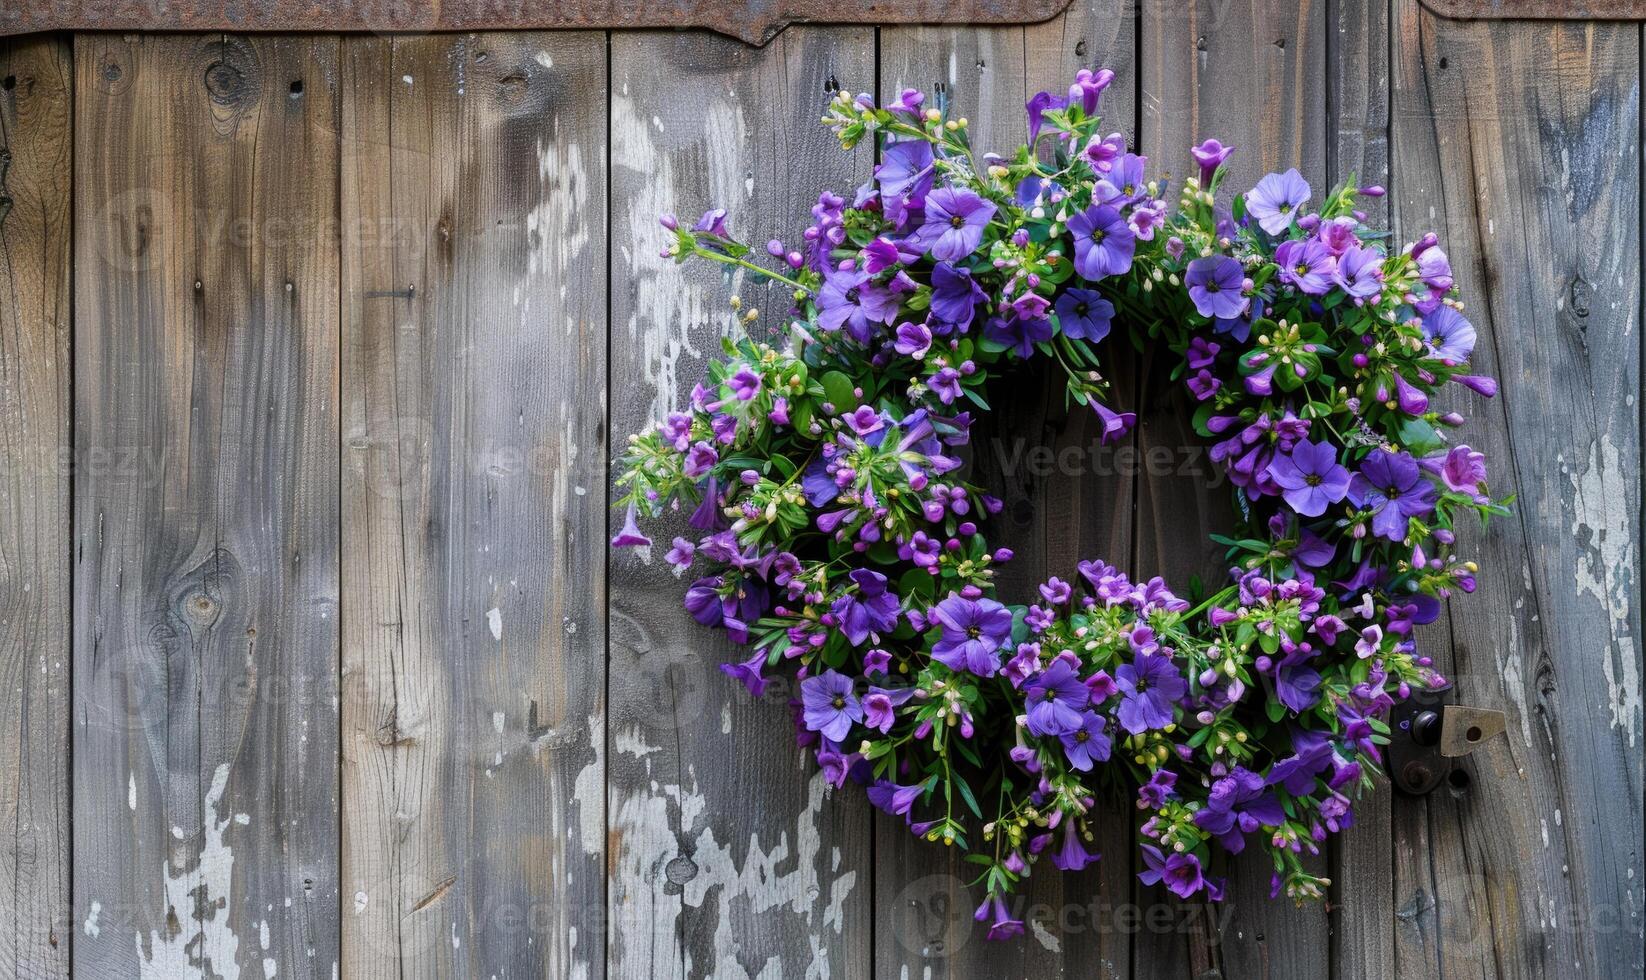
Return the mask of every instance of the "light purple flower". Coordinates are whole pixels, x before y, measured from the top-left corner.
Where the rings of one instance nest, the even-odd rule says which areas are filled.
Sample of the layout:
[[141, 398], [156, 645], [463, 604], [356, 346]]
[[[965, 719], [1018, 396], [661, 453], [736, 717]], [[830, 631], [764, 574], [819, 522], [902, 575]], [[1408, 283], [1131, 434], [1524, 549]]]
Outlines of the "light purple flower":
[[1136, 421], [1136, 414], [1131, 412], [1117, 413], [1093, 398], [1089, 403], [1097, 417], [1101, 428], [1100, 441], [1105, 444], [1111, 441], [1117, 441], [1133, 428]]
[[1095, 762], [1108, 761], [1111, 750], [1111, 741], [1104, 733], [1106, 722], [1102, 716], [1088, 711], [1081, 715], [1079, 723], [1073, 730], [1061, 733], [1059, 737], [1071, 766], [1077, 770], [1084, 772], [1091, 770]]
[[1453, 365], [1468, 362], [1477, 341], [1477, 331], [1464, 316], [1452, 307], [1442, 305], [1422, 318], [1422, 328], [1431, 356]]
[[1340, 502], [1347, 494], [1351, 478], [1349, 471], [1338, 463], [1336, 449], [1328, 442], [1312, 443], [1305, 439], [1297, 442], [1290, 454], [1277, 454], [1268, 466], [1268, 474], [1283, 490], [1282, 496], [1297, 513], [1305, 517], [1320, 517], [1329, 505]]
[[1215, 395], [1222, 385], [1222, 381], [1206, 369], [1202, 368], [1198, 372], [1187, 379], [1186, 384], [1189, 389], [1194, 395], [1197, 401], [1206, 401]]
[[746, 402], [756, 397], [761, 389], [761, 377], [746, 366], [741, 368], [728, 379], [728, 386], [737, 400]]
[[1455, 492], [1476, 495], [1481, 494], [1481, 485], [1487, 478], [1484, 454], [1474, 450], [1465, 444], [1453, 447], [1447, 452], [1438, 468], [1438, 472], [1449, 489]]
[[872, 281], [867, 272], [858, 270], [830, 270], [825, 275], [823, 284], [817, 294], [819, 328], [826, 331], [844, 330], [859, 343], [867, 344], [874, 332], [874, 324], [889, 324], [896, 319], [900, 302], [889, 290]]
[[700, 440], [691, 446], [687, 452], [683, 468], [684, 475], [692, 479], [696, 479], [706, 474], [719, 460], [718, 452], [710, 443]]
[[1237, 317], [1245, 310], [1246, 300], [1243, 294], [1244, 273], [1241, 263], [1230, 256], [1215, 255], [1195, 259], [1189, 263], [1184, 281], [1196, 309], [1202, 316], [1225, 320]]
[[640, 530], [636, 522], [636, 507], [632, 502], [626, 510], [624, 524], [620, 531], [611, 539], [611, 546], [615, 548], [628, 547], [645, 547], [650, 546], [652, 542]]
[[831, 669], [821, 674], [806, 678], [800, 682], [804, 724], [809, 730], [818, 732], [831, 742], [839, 743], [845, 739], [854, 723], [861, 722], [863, 718], [861, 704], [854, 694], [851, 678]]
[[900, 598], [887, 590], [886, 575], [867, 569], [855, 569], [848, 576], [857, 589], [856, 594], [848, 593], [837, 598], [831, 608], [842, 633], [853, 646], [860, 646], [875, 634], [890, 633], [897, 628], [900, 609]]
[[1268, 173], [1246, 196], [1248, 214], [1257, 219], [1264, 231], [1272, 235], [1281, 234], [1291, 225], [1299, 208], [1310, 199], [1311, 188], [1294, 167], [1283, 174]]
[[1436, 492], [1432, 484], [1422, 477], [1418, 464], [1409, 453], [1394, 454], [1383, 450], [1374, 450], [1361, 464], [1360, 470], [1351, 481], [1347, 497], [1357, 506], [1374, 512], [1372, 530], [1376, 534], [1394, 541], [1401, 541], [1406, 537], [1409, 518], [1424, 516], [1433, 510]]
[[1091, 281], [1126, 273], [1131, 267], [1135, 246], [1135, 234], [1119, 211], [1107, 205], [1094, 205], [1070, 218], [1068, 228], [1074, 239], [1076, 253], [1074, 263], [1076, 271], [1082, 278]]
[[1122, 663], [1115, 670], [1115, 681], [1123, 697], [1117, 713], [1120, 725], [1133, 734], [1163, 728], [1173, 722], [1173, 704], [1187, 691], [1187, 684], [1169, 657], [1161, 655], [1139, 656], [1133, 663]]
[[1357, 658], [1364, 660], [1375, 656], [1380, 650], [1383, 640], [1383, 632], [1381, 626], [1374, 624], [1362, 629], [1354, 648]]
[[1112, 304], [1095, 291], [1077, 288], [1069, 288], [1060, 295], [1055, 304], [1060, 326], [1064, 335], [1074, 339], [1082, 339], [1095, 343], [1105, 338], [1109, 334], [1114, 311]]
[[677, 536], [673, 540], [671, 549], [664, 556], [666, 562], [678, 568], [685, 568], [690, 566], [694, 560], [696, 547], [694, 543], [686, 538]]
[[1369, 299], [1381, 293], [1383, 283], [1382, 254], [1371, 248], [1349, 247], [1340, 254], [1333, 276], [1336, 282], [1346, 293], [1357, 300]]
[[1324, 295], [1332, 284], [1336, 261], [1324, 244], [1314, 239], [1283, 241], [1276, 250], [1275, 261], [1279, 267], [1280, 280], [1309, 295]]
[[1208, 138], [1198, 146], [1191, 148], [1190, 153], [1200, 167], [1200, 181], [1203, 189], [1208, 188], [1217, 168], [1233, 153], [1236, 147], [1223, 145], [1216, 138]]
[[865, 714], [864, 721], [865, 725], [884, 734], [889, 731], [895, 721], [895, 709], [912, 698], [916, 689], [912, 687], [885, 689], [871, 686], [862, 701]]
[[982, 677], [992, 676], [999, 668], [1001, 648], [1010, 636], [1012, 625], [1012, 614], [1004, 605], [989, 599], [970, 600], [953, 592], [935, 607], [931, 618], [941, 629], [940, 639], [933, 645], [932, 656], [954, 671], [968, 671]]
[[1027, 715], [1027, 728], [1033, 734], [1039, 736], [1059, 736], [1076, 731], [1083, 723], [1083, 712], [1090, 700], [1090, 692], [1067, 661], [1059, 659], [1026, 685]]
[[895, 335], [894, 349], [898, 354], [908, 357], [923, 358], [930, 349], [933, 339], [931, 330], [925, 325], [905, 321], [896, 328]]
[[979, 247], [985, 228], [995, 213], [997, 207], [969, 190], [944, 187], [933, 191], [925, 198], [925, 223], [919, 231], [921, 245], [928, 247], [933, 259], [952, 262], [966, 258]]
[[914, 804], [924, 792], [924, 784], [899, 785], [883, 779], [876, 782], [865, 792], [871, 804], [889, 815], [903, 815], [907, 818]]
[[972, 322], [977, 304], [987, 299], [987, 295], [972, 277], [969, 270], [941, 262], [934, 265], [931, 276], [931, 312], [939, 320], [953, 328], [964, 329]]
[[1146, 157], [1127, 153], [1117, 159], [1107, 175], [1098, 180], [1094, 188], [1094, 196], [1101, 203], [1119, 208], [1134, 203], [1146, 195]]

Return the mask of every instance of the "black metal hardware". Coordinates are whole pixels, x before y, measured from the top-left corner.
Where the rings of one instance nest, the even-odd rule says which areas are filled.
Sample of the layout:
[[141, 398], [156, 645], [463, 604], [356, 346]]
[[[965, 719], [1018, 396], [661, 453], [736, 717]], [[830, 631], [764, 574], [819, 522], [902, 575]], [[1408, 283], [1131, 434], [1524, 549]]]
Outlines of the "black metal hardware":
[[1461, 705], [1425, 705], [1415, 699], [1401, 706], [1391, 717], [1390, 774], [1396, 786], [1407, 794], [1422, 795], [1433, 790], [1454, 771], [1454, 760], [1472, 752], [1483, 743], [1505, 731], [1506, 723], [1504, 712]]

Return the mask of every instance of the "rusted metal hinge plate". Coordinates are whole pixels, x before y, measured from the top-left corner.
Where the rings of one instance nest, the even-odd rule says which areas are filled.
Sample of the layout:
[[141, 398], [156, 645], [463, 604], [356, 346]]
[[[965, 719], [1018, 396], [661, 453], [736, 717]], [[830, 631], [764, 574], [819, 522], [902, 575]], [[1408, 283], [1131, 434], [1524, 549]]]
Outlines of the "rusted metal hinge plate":
[[1646, 20], [1646, 0], [1420, 0], [1421, 5], [1437, 15], [1453, 19], [1526, 19], [1551, 20]]
[[168, 0], [9, 0], [0, 6], [0, 35], [53, 30], [410, 33], [529, 29], [704, 27], [759, 46], [791, 23], [916, 24], [1028, 24], [1046, 21], [1064, 10], [1072, 0], [834, 0], [750, 0], [741, 4], [701, 0], [468, 0]]

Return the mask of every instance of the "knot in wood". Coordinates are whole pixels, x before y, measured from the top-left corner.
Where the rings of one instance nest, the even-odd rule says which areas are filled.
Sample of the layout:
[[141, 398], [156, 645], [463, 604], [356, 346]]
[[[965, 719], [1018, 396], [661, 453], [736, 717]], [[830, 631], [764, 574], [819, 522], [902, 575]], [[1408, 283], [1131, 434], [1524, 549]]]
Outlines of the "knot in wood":
[[233, 105], [240, 101], [246, 89], [246, 79], [240, 69], [222, 60], [217, 60], [207, 67], [204, 77], [204, 84], [210, 96], [215, 103], [226, 106]]

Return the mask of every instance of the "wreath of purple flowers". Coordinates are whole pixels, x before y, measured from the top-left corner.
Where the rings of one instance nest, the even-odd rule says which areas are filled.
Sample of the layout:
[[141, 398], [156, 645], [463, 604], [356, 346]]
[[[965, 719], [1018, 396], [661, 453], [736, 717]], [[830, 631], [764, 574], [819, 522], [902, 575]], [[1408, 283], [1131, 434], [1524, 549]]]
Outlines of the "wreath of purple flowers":
[[[798, 247], [770, 242], [771, 270], [730, 234], [718, 209], [687, 229], [666, 215], [670, 257], [720, 262], [791, 286], [794, 316], [781, 343], [729, 339], [685, 409], [629, 440], [618, 481], [627, 518], [613, 545], [649, 547], [635, 517], [686, 507], [695, 537], [675, 537], [666, 561], [697, 570], [683, 601], [696, 622], [724, 630], [751, 655], [720, 668], [759, 695], [779, 669], [798, 677], [795, 728], [835, 786], [852, 780], [920, 837], [964, 849], [988, 895], [976, 915], [994, 939], [1022, 932], [1003, 899], [1044, 855], [1065, 871], [1088, 865], [1096, 795], [1118, 789], [1149, 814], [1139, 830], [1145, 882], [1220, 899], [1225, 883], [1207, 871], [1214, 848], [1236, 854], [1254, 842], [1272, 856], [1274, 894], [1318, 899], [1330, 882], [1307, 871], [1302, 858], [1352, 821], [1353, 805], [1381, 763], [1389, 710], [1415, 690], [1446, 686], [1413, 639], [1453, 590], [1473, 591], [1477, 565], [1454, 554], [1456, 516], [1507, 513], [1488, 493], [1483, 455], [1448, 438], [1464, 418], [1430, 405], [1448, 381], [1490, 397], [1496, 384], [1466, 372], [1476, 335], [1455, 297], [1448, 259], [1432, 234], [1396, 252], [1365, 226], [1356, 199], [1383, 193], [1350, 180], [1310, 210], [1314, 191], [1296, 170], [1268, 175], [1225, 207], [1216, 200], [1230, 148], [1210, 139], [1192, 150], [1200, 174], [1182, 181], [1175, 208], [1119, 134], [1103, 134], [1096, 108], [1113, 73], [1081, 70], [1065, 97], [1041, 93], [1028, 103], [1029, 142], [1009, 158], [974, 153], [964, 118], [952, 118], [911, 89], [886, 106], [840, 92], [824, 118], [846, 147], [874, 137], [882, 162], [850, 201], [824, 192]], [[1068, 399], [1097, 413], [1106, 439], [1123, 436], [1135, 418], [1108, 407], [1096, 347], [1116, 326], [1182, 357], [1174, 372], [1199, 405], [1192, 421], [1234, 486], [1239, 534], [1226, 539], [1231, 583], [1213, 594], [1183, 599], [1158, 578], [1140, 583], [1096, 559], [1043, 583], [1030, 604], [1009, 604], [994, 595], [995, 568], [1012, 554], [985, 544], [981, 523], [1002, 504], [964, 477], [963, 448], [994, 377], [1030, 357], [1053, 358], [1065, 374]]]

